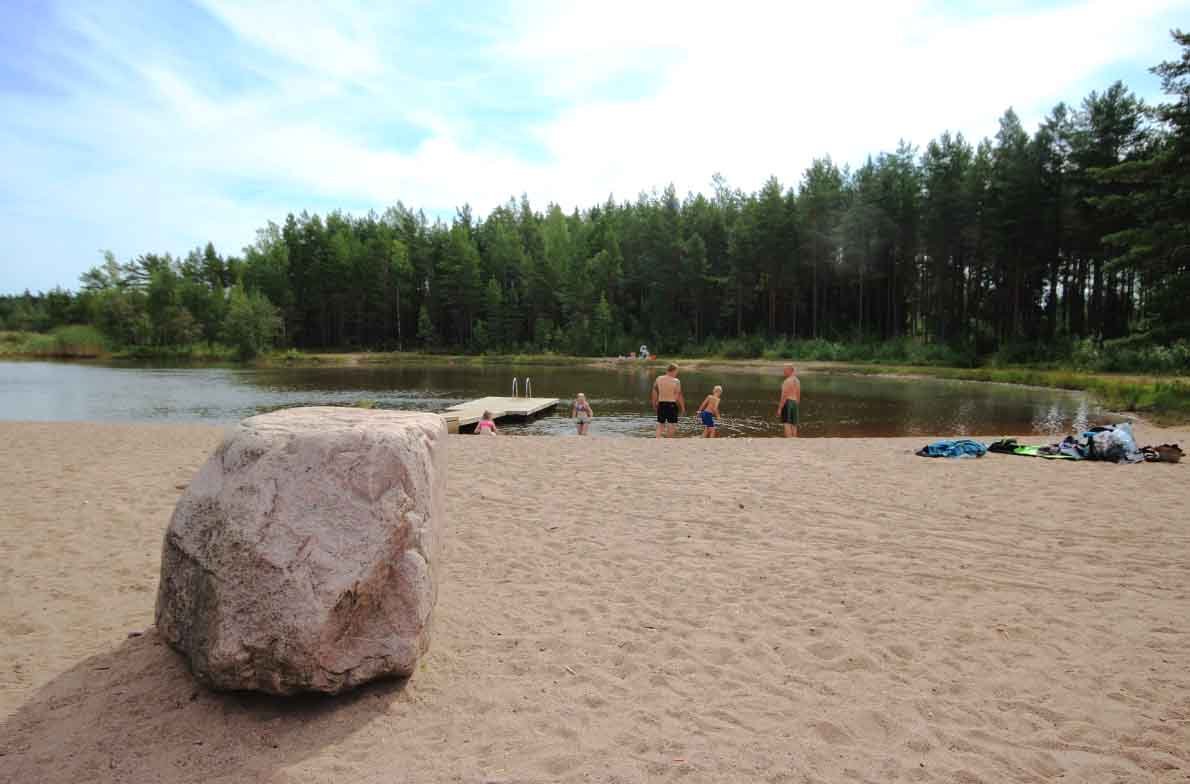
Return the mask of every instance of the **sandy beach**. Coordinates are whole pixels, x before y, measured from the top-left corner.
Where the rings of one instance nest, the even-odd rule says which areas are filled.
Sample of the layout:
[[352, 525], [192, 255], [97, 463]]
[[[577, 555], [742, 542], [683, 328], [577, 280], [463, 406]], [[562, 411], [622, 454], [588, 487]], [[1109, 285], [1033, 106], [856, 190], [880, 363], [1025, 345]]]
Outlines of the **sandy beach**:
[[[0, 782], [509, 782], [1187, 782], [1190, 773], [1190, 463], [1122, 466], [991, 455], [978, 461], [927, 460], [911, 453], [929, 439], [675, 440], [451, 437], [448, 524], [432, 647], [415, 676], [334, 699], [283, 700], [206, 692], [151, 630], [162, 534], [181, 490], [222, 436], [210, 426], [0, 423]], [[1190, 433], [1139, 427], [1141, 443], [1190, 442]]]

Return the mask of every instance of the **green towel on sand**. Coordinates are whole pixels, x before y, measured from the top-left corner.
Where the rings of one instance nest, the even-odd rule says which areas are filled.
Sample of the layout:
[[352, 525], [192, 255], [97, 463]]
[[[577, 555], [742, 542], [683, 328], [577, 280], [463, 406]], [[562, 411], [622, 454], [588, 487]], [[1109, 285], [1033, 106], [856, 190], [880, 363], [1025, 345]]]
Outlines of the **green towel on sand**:
[[1018, 446], [1012, 453], [1017, 455], [1039, 457], [1049, 459], [1061, 459], [1076, 460], [1079, 459], [1071, 455], [1061, 454], [1046, 454], [1040, 452], [1041, 446]]

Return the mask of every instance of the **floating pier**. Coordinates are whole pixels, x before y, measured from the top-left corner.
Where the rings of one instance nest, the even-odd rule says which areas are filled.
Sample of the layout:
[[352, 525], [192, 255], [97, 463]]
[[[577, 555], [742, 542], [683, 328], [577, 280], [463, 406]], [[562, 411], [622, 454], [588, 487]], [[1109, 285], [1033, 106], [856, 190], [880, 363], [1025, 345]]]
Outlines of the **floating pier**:
[[527, 419], [552, 410], [558, 405], [558, 398], [512, 397], [485, 397], [453, 406], [440, 413], [447, 421], [449, 432], [458, 432], [464, 428], [472, 427], [481, 419], [484, 412], [489, 410], [494, 420], [509, 419]]

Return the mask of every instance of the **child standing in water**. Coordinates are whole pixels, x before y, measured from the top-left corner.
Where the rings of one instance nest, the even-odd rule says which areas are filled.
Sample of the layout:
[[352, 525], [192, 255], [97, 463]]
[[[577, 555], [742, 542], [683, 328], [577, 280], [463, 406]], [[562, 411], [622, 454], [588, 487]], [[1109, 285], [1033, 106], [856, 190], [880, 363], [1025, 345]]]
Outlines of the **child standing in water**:
[[484, 411], [482, 417], [476, 426], [475, 434], [486, 435], [494, 435], [498, 432], [490, 411]]
[[718, 427], [717, 420], [720, 416], [719, 409], [723, 387], [716, 385], [711, 394], [706, 397], [697, 412], [704, 426], [704, 437], [709, 438], [718, 437]]
[[577, 432], [580, 436], [589, 434], [589, 426], [590, 422], [593, 417], [593, 411], [583, 392], [579, 392], [577, 396], [572, 408], [572, 417], [576, 419], [577, 428]]

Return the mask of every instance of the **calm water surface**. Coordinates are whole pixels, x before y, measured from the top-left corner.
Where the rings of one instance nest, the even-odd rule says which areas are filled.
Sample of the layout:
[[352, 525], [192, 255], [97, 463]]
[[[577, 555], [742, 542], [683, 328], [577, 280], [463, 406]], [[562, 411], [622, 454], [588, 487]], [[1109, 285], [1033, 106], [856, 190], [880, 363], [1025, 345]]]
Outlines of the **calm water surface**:
[[[229, 423], [262, 412], [296, 405], [351, 404], [361, 399], [375, 400], [379, 408], [434, 411], [477, 397], [510, 394], [512, 377], [531, 377], [534, 396], [563, 399], [556, 414], [523, 423], [502, 423], [501, 430], [512, 434], [570, 434], [574, 429], [568, 413], [574, 393], [585, 392], [596, 413], [592, 435], [647, 436], [654, 432], [648, 393], [656, 370], [634, 367], [453, 366], [447, 365], [353, 366], [258, 369], [234, 368], [160, 368], [48, 362], [0, 362], [0, 420], [156, 421]], [[1011, 433], [1063, 433], [1103, 421], [1103, 413], [1079, 393], [967, 382], [803, 373], [803, 436], [996, 435]], [[765, 373], [680, 373], [690, 414], [715, 384], [724, 385], [722, 436], [774, 436], [781, 432], [774, 417], [781, 375], [776, 371]], [[681, 433], [696, 436], [702, 429], [691, 416], [680, 422]]]

